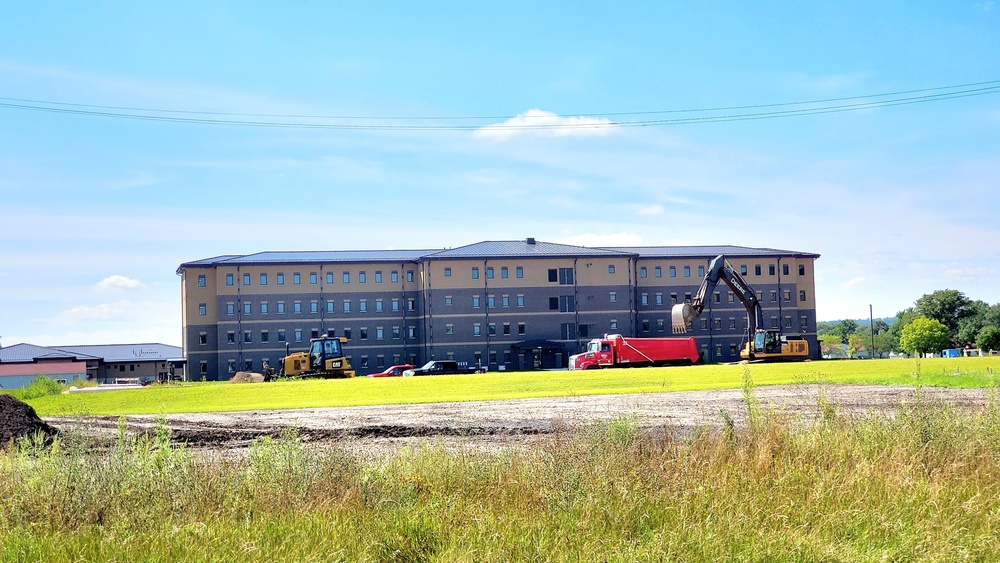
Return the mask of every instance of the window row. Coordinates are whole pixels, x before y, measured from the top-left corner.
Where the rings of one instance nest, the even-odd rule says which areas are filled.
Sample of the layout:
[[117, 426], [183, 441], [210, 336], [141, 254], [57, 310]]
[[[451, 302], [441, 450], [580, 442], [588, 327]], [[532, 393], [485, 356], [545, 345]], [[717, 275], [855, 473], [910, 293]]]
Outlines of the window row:
[[[522, 322], [514, 323], [504, 322], [499, 325], [500, 335], [510, 335], [514, 334], [521, 335], [526, 335], [526, 323]], [[498, 323], [488, 323], [486, 326], [486, 334], [490, 336], [494, 336], [498, 334]], [[482, 323], [473, 323], [471, 336], [480, 336], [484, 335]], [[455, 325], [450, 323], [445, 325], [445, 335], [455, 335]]]
[[[349, 299], [331, 300], [322, 301], [318, 300], [308, 301], [308, 312], [315, 314], [321, 312], [321, 308], [327, 313], [336, 313], [338, 309], [345, 313], [352, 313], [355, 302]], [[357, 312], [364, 313], [372, 310], [377, 313], [386, 311], [386, 304], [384, 300], [379, 298], [374, 300], [364, 299], [357, 300]], [[226, 307], [226, 315], [235, 315], [238, 310], [242, 310], [243, 317], [254, 314], [253, 301], [243, 301], [240, 308], [235, 302], [227, 302]], [[271, 302], [258, 302], [257, 309], [260, 315], [271, 314]], [[284, 301], [276, 301], [274, 305], [274, 314], [285, 314], [288, 310]], [[303, 301], [292, 301], [291, 306], [291, 314], [302, 314], [303, 310]], [[388, 302], [390, 311], [396, 312], [400, 311], [401, 303], [400, 298], [393, 298]], [[416, 311], [416, 298], [407, 298], [405, 302], [406, 311]], [[201, 315], [205, 315], [204, 304], [199, 304], [199, 311]]]
[[[357, 331], [358, 340], [368, 340], [372, 338], [376, 340], [398, 339], [416, 339], [416, 326], [399, 327], [399, 326], [385, 327], [378, 326], [371, 330], [367, 327], [360, 327]], [[261, 343], [267, 343], [271, 342], [272, 331], [266, 329], [257, 331], [251, 330], [244, 330], [240, 336], [236, 331], [227, 331], [226, 338], [226, 344], [247, 343], [254, 343], [256, 334], [257, 341]], [[286, 329], [278, 329], [274, 331], [275, 342], [303, 342], [306, 332], [300, 328], [291, 330], [291, 337], [289, 341]], [[355, 333], [353, 328], [344, 328], [341, 335], [351, 340]], [[199, 345], [208, 345], [207, 332], [199, 332]], [[320, 329], [314, 328], [309, 330], [309, 338], [319, 338], [321, 333]], [[325, 336], [336, 337], [336, 329], [326, 329]]]
[[[368, 271], [357, 271], [355, 274], [357, 282], [363, 284], [368, 282]], [[318, 284], [321, 277], [318, 272], [308, 272], [308, 283], [312, 285]], [[269, 282], [269, 274], [265, 272], [260, 272], [257, 277], [259, 285], [266, 286]], [[348, 284], [352, 282], [352, 271], [341, 271], [341, 283]], [[303, 275], [299, 272], [292, 272], [291, 277], [291, 284], [298, 285], [302, 283]], [[228, 272], [225, 276], [226, 286], [234, 286], [238, 275]], [[251, 286], [253, 281], [253, 275], [249, 273], [242, 273], [242, 286]], [[398, 283], [400, 278], [400, 271], [392, 270], [388, 275], [390, 283]], [[287, 279], [282, 271], [275, 274], [275, 285], [284, 285]], [[373, 274], [374, 283], [382, 283], [384, 278], [382, 270], [375, 270]], [[336, 276], [334, 272], [325, 272], [325, 284], [334, 284]], [[414, 270], [407, 270], [405, 274], [407, 282], [413, 282], [415, 278]], [[198, 285], [203, 288], [206, 284], [205, 275], [198, 275]]]

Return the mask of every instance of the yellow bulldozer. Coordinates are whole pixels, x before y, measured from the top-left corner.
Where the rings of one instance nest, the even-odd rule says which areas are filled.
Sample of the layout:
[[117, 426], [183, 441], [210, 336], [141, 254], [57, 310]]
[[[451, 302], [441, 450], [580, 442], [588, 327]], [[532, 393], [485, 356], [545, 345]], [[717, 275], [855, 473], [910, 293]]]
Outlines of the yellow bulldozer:
[[290, 353], [283, 358], [278, 375], [282, 377], [301, 378], [311, 377], [334, 378], [353, 378], [356, 374], [344, 353], [344, 345], [348, 340], [343, 337], [321, 337], [310, 339], [310, 351]]

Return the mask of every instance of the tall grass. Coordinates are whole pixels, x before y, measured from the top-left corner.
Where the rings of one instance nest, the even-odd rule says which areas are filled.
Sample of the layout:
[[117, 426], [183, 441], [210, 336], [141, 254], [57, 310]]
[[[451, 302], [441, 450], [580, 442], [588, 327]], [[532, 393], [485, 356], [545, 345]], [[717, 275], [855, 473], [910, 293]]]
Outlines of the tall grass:
[[995, 397], [981, 410], [970, 412], [923, 400], [900, 407], [895, 416], [844, 417], [822, 396], [818, 397], [823, 415], [813, 423], [788, 419], [759, 406], [748, 371], [743, 396], [758, 418], [745, 428], [705, 429], [684, 440], [669, 431], [647, 433], [629, 416], [553, 435], [537, 447], [496, 451], [453, 450], [432, 443], [383, 457], [367, 457], [344, 450], [307, 448], [291, 432], [282, 438], [255, 441], [248, 455], [207, 458], [172, 444], [165, 428], [151, 436], [132, 437], [122, 431], [113, 447], [99, 450], [61, 444], [45, 449], [28, 446], [0, 455], [0, 560], [177, 561], [438, 561], [831, 560], [996, 560], [1000, 555], [996, 531], [1000, 525], [1000, 410]]

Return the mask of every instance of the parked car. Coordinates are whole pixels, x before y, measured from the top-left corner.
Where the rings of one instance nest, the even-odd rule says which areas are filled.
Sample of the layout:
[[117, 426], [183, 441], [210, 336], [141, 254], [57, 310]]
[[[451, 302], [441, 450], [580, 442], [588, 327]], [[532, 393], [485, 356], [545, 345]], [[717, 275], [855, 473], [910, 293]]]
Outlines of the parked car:
[[414, 368], [404, 371], [402, 375], [407, 376], [437, 375], [482, 373], [486, 373], [486, 367], [478, 366], [460, 366], [458, 362], [449, 360], [433, 360], [428, 362], [419, 368]]
[[380, 372], [368, 374], [367, 377], [393, 377], [402, 376], [405, 370], [413, 369], [415, 367], [410, 364], [402, 364], [400, 365], [393, 365]]

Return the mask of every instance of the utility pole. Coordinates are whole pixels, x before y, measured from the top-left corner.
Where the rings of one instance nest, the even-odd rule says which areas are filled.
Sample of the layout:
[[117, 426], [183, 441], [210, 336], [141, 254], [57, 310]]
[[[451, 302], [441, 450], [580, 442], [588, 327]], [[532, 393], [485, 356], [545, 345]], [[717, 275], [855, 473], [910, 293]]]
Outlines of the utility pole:
[[870, 322], [871, 344], [871, 359], [874, 359], [875, 347], [874, 334], [873, 313], [872, 306], [870, 303], [869, 307], [870, 311]]

